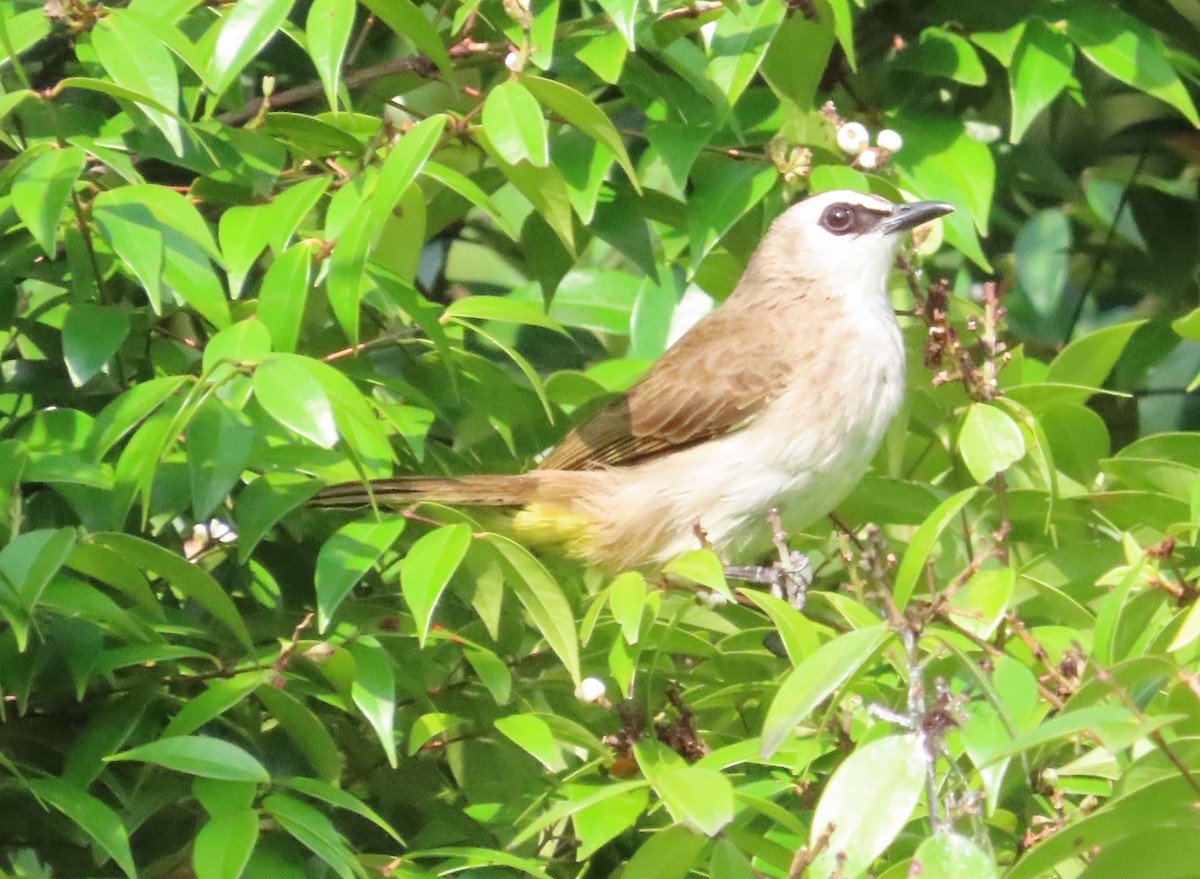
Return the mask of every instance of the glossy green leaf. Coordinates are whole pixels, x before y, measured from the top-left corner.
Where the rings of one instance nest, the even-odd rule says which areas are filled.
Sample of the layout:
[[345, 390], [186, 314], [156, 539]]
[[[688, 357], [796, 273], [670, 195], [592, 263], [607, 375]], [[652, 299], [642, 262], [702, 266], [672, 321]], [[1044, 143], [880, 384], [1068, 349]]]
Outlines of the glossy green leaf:
[[161, 546], [128, 534], [103, 533], [90, 536], [90, 540], [115, 551], [137, 568], [158, 574], [173, 587], [206, 609], [245, 646], [251, 645], [250, 634], [236, 606], [219, 584], [203, 569], [192, 564], [182, 557]]
[[242, 809], [223, 812], [212, 817], [200, 830], [195, 839], [192, 855], [192, 864], [197, 879], [238, 879], [243, 873], [257, 842], [259, 834], [259, 817], [253, 809]]
[[658, 879], [684, 879], [698, 862], [707, 841], [705, 836], [695, 832], [682, 825], [675, 825], [651, 834], [645, 839], [629, 861], [624, 873], [632, 879], [636, 877], [654, 877]]
[[920, 875], [929, 879], [997, 879], [998, 873], [994, 856], [980, 848], [976, 842], [966, 837], [951, 833], [939, 833], [926, 839], [918, 848], [913, 857], [914, 865], [920, 864]]
[[1075, 58], [1074, 48], [1067, 38], [1037, 19], [1030, 19], [1009, 66], [1012, 106], [1012, 121], [1009, 138], [1012, 143], [1020, 142], [1034, 120], [1062, 91], [1070, 80]]
[[711, 837], [717, 835], [734, 817], [734, 791], [731, 782], [719, 771], [692, 765], [668, 766], [655, 773], [650, 782], [676, 822]]
[[716, 23], [712, 38], [713, 55], [704, 75], [714, 83], [726, 99], [729, 107], [734, 107], [758, 71], [774, 37], [785, 17], [786, 9], [770, 0], [759, 0], [755, 3], [745, 2], [726, 10]]
[[1069, 384], [1090, 388], [1100, 388], [1117, 362], [1136, 330], [1143, 325], [1144, 321], [1133, 321], [1104, 328], [1075, 340], [1061, 351], [1051, 363], [1045, 381]]
[[1037, 213], [1021, 227], [1014, 244], [1017, 281], [1021, 291], [1028, 299], [1040, 316], [1048, 319], [1054, 317], [1067, 286], [1072, 239], [1071, 223], [1062, 210], [1046, 210]]
[[53, 149], [43, 152], [19, 170], [11, 188], [12, 207], [46, 254], [53, 259], [57, 251], [58, 227], [70, 202], [75, 184], [84, 168], [86, 156], [83, 150], [75, 146], [62, 149]]
[[353, 344], [358, 342], [358, 308], [363, 294], [367, 258], [379, 240], [391, 213], [436, 147], [446, 124], [446, 116], [438, 115], [422, 121], [408, 131], [390, 151], [379, 170], [373, 186], [368, 189], [334, 248], [326, 281], [330, 302], [335, 315]]
[[535, 557], [517, 543], [497, 534], [482, 535], [483, 543], [491, 546], [506, 575], [506, 582], [516, 595], [551, 648], [557, 654], [574, 682], [580, 681], [579, 654], [574, 612], [558, 584]]
[[63, 355], [72, 381], [77, 387], [85, 384], [103, 368], [126, 340], [131, 327], [130, 315], [126, 312], [115, 308], [87, 303], [80, 303], [69, 311], [63, 325]]
[[532, 714], [519, 714], [496, 718], [494, 722], [496, 729], [532, 756], [549, 771], [554, 772], [564, 769], [566, 765], [559, 747], [550, 728], [544, 720]]
[[398, 842], [404, 843], [396, 830], [375, 811], [353, 795], [331, 784], [314, 779], [299, 776], [282, 780], [280, 783], [307, 796], [346, 811], [359, 815], [381, 829]]
[[829, 834], [827, 847], [816, 856], [809, 868], [813, 875], [826, 875], [838, 868], [846, 879], [856, 879], [864, 874], [876, 858], [885, 851], [907, 823], [916, 806], [925, 783], [926, 761], [924, 748], [914, 735], [897, 735], [878, 739], [856, 749], [832, 774], [813, 815], [810, 845]]
[[976, 481], [982, 485], [1024, 457], [1026, 449], [1023, 436], [1019, 426], [1010, 416], [998, 407], [984, 403], [973, 403], [969, 409], [959, 435], [959, 451], [968, 470]]
[[[609, 117], [588, 97], [563, 83], [538, 77], [528, 77], [521, 81], [537, 101], [613, 152], [635, 190], [640, 191], [640, 185], [634, 168], [626, 150], [622, 137]], [[496, 145], [496, 137], [492, 134], [492, 142]]]
[[283, 24], [295, 0], [241, 0], [227, 10], [220, 23], [207, 65], [207, 84], [215, 94], [220, 95], [226, 91], [247, 65], [272, 38]]
[[1167, 59], [1164, 45], [1158, 35], [1141, 21], [1114, 7], [1092, 0], [1079, 0], [1064, 12], [1066, 33], [1092, 63], [1113, 77], [1133, 87], [1159, 98], [1179, 110], [1193, 126], [1200, 126], [1200, 116], [1187, 90]]
[[409, 41], [420, 51], [429, 57], [447, 79], [453, 82], [455, 78], [455, 71], [441, 37], [420, 8], [407, 0], [361, 0], [362, 4], [397, 34]]
[[178, 736], [158, 740], [108, 757], [108, 761], [133, 761], [151, 763], [171, 770], [201, 777], [234, 781], [266, 782], [271, 778], [262, 764], [240, 747], [220, 739], [196, 736]]
[[403, 531], [406, 520], [402, 517], [393, 517], [378, 521], [371, 520], [347, 523], [323, 544], [317, 556], [316, 570], [314, 579], [320, 632], [326, 631], [338, 607], [354, 587], [391, 547]]
[[424, 535], [415, 542], [401, 563], [401, 589], [406, 603], [415, 620], [419, 645], [423, 646], [427, 637], [434, 610], [443, 591], [465, 556], [472, 539], [471, 529], [464, 523], [439, 528]]
[[895, 576], [894, 599], [897, 607], [903, 609], [908, 603], [930, 555], [944, 531], [978, 492], [978, 487], [964, 490], [943, 501], [923, 522], [908, 545]]
[[566, 334], [564, 329], [540, 307], [506, 297], [488, 296], [468, 296], [456, 300], [449, 305], [444, 313], [447, 318], [462, 318], [478, 320], [488, 320], [542, 327]]
[[333, 447], [340, 439], [331, 403], [325, 389], [300, 361], [306, 359], [292, 354], [273, 354], [254, 370], [253, 381], [256, 401], [283, 426], [316, 444], [328, 448]]
[[395, 768], [397, 764], [395, 736], [394, 730], [396, 703], [396, 691], [395, 674], [390, 657], [378, 643], [364, 639], [348, 646], [356, 664], [351, 692], [353, 701], [376, 732], [390, 765]]
[[618, 32], [624, 37], [627, 48], [631, 52], [635, 50], [635, 36], [637, 0], [599, 0], [599, 5], [609, 17]]
[[300, 337], [303, 318], [310, 288], [310, 279], [313, 251], [312, 245], [300, 242], [287, 249], [268, 269], [262, 281], [256, 314], [269, 331], [272, 349], [284, 353], [294, 353]]
[[491, 144], [501, 157], [511, 164], [528, 161], [537, 166], [545, 166], [549, 161], [546, 124], [540, 104], [525, 86], [516, 80], [504, 82], [490, 91], [484, 103], [481, 121]]
[[197, 521], [204, 521], [227, 499], [231, 491], [238, 483], [249, 461], [255, 438], [254, 430], [245, 417], [217, 401], [210, 401], [193, 416], [188, 426], [185, 443], [191, 480], [193, 511]]
[[325, 814], [304, 802], [283, 794], [276, 793], [263, 798], [263, 809], [273, 817], [282, 829], [326, 864], [342, 879], [366, 875], [335, 826]]
[[256, 690], [256, 696], [263, 705], [304, 756], [317, 776], [327, 782], [333, 782], [339, 778], [343, 769], [344, 758], [330, 731], [314, 711], [300, 697], [270, 685]]
[[342, 63], [355, 17], [356, 3], [352, 0], [314, 0], [306, 18], [305, 33], [309, 52], [318, 71], [329, 104], [335, 111], [338, 106], [337, 94], [340, 82]]
[[802, 721], [839, 687], [855, 675], [868, 660], [874, 656], [891, 635], [885, 626], [880, 625], [852, 631], [837, 637], [823, 645], [797, 665], [784, 681], [771, 703], [764, 724], [760, 753], [765, 759], [774, 754]]
[[987, 79], [986, 72], [973, 46], [963, 37], [949, 30], [939, 27], [931, 27], [923, 30], [918, 40], [897, 56], [895, 63], [900, 67], [917, 71], [927, 76], [944, 77], [974, 86], [984, 85]]
[[672, 576], [704, 586], [732, 600], [734, 596], [727, 582], [721, 560], [712, 550], [698, 549], [689, 551], [668, 562], [663, 568], [663, 574]]
[[116, 812], [100, 800], [63, 780], [49, 776], [26, 780], [25, 784], [34, 795], [67, 816], [110, 858], [115, 861], [125, 875], [132, 878], [138, 875], [130, 848], [128, 833]]
[[178, 75], [173, 57], [161, 40], [135, 17], [122, 15], [119, 10], [99, 20], [91, 33], [92, 45], [102, 65], [116, 83], [138, 94], [152, 97], [157, 103], [172, 112], [165, 112], [144, 102], [138, 102], [138, 106], [161, 132], [176, 155], [183, 156], [183, 133], [179, 117], [175, 113], [180, 94]]

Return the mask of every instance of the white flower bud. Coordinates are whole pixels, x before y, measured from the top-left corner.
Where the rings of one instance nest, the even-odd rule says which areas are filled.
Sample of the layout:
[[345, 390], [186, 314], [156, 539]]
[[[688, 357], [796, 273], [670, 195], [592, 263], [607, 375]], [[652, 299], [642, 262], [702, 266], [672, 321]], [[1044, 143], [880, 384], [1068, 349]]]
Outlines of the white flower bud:
[[837, 132], [837, 144], [846, 154], [854, 156], [863, 151], [869, 145], [869, 134], [865, 126], [856, 122], [852, 122], [842, 125]]
[[504, 62], [505, 66], [511, 71], [515, 72], [519, 70], [520, 60], [520, 55], [518, 51], [514, 49], [509, 51], [505, 57]]
[[884, 129], [878, 133], [876, 140], [877, 146], [892, 153], [898, 152], [903, 147], [903, 141], [899, 133], [891, 129]]
[[603, 681], [598, 678], [593, 677], [589, 677], [582, 680], [576, 688], [574, 692], [575, 697], [580, 701], [589, 704], [595, 703], [604, 697], [606, 692], [606, 686]]
[[857, 158], [858, 163], [861, 168], [868, 171], [877, 169], [881, 163], [880, 160], [880, 155], [876, 149], [867, 149], [860, 154]]
[[711, 591], [704, 597], [704, 603], [710, 608], [717, 608], [728, 604], [729, 598], [721, 592]]

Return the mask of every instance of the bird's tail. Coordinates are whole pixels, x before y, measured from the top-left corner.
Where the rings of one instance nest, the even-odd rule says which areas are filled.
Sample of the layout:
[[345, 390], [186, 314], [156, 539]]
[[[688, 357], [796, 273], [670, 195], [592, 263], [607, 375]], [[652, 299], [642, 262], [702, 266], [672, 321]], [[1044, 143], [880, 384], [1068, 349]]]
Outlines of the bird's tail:
[[436, 477], [422, 476], [400, 477], [372, 481], [368, 484], [361, 482], [347, 482], [327, 487], [312, 498], [310, 504], [323, 507], [405, 506], [424, 501], [464, 506], [491, 506], [502, 507], [523, 506], [534, 501], [537, 494], [539, 478], [534, 472], [510, 475], [473, 475], [458, 477]]

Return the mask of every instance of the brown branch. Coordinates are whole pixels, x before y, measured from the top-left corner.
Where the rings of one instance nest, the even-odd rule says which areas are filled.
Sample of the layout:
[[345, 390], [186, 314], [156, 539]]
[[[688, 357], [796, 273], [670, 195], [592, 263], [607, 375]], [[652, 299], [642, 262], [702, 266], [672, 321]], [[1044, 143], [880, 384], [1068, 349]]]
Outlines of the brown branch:
[[[378, 79], [410, 73], [431, 77], [436, 74], [437, 68], [427, 56], [419, 54], [390, 60], [382, 63], [346, 71], [343, 76], [343, 84], [350, 90], [363, 87]], [[321, 96], [324, 90], [321, 82], [315, 81], [274, 93], [270, 98], [270, 108], [277, 109], [299, 103]], [[242, 109], [217, 116], [219, 121], [229, 125], [241, 125], [255, 118], [264, 105], [265, 97], [249, 100]], [[490, 52], [493, 48], [491, 44], [465, 39], [447, 50], [451, 59], [459, 59]]]

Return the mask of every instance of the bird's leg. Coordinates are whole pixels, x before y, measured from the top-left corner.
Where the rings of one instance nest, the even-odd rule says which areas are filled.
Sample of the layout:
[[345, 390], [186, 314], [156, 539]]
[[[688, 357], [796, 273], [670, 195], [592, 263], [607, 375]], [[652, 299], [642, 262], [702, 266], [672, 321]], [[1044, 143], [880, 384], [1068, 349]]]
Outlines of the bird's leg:
[[778, 561], [766, 566], [725, 566], [725, 575], [730, 578], [769, 586], [772, 594], [786, 600], [798, 610], [802, 610], [806, 602], [807, 592], [813, 578], [811, 563], [803, 552], [788, 550], [787, 535], [777, 509], [768, 511], [767, 519], [772, 529], [772, 539], [779, 556]]

